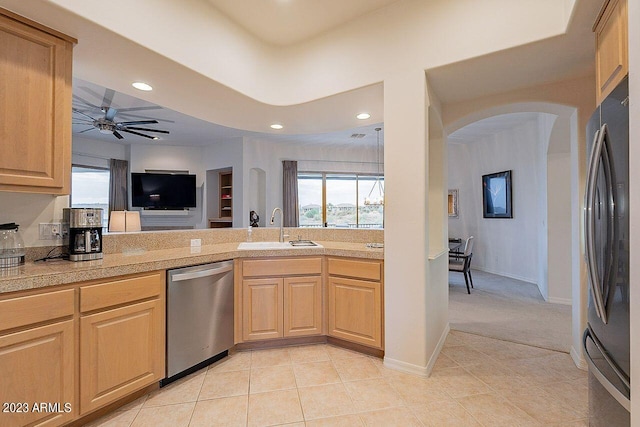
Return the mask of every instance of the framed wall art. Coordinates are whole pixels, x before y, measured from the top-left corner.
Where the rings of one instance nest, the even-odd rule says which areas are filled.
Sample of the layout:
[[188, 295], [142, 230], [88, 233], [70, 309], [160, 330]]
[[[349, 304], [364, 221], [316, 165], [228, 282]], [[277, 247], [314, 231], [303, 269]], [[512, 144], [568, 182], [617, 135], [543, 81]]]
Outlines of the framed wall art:
[[448, 191], [448, 203], [447, 201], [448, 209], [448, 216], [451, 217], [458, 217], [458, 189], [451, 189], [449, 190]]
[[482, 176], [483, 196], [483, 218], [513, 218], [512, 209], [512, 170], [484, 175]]

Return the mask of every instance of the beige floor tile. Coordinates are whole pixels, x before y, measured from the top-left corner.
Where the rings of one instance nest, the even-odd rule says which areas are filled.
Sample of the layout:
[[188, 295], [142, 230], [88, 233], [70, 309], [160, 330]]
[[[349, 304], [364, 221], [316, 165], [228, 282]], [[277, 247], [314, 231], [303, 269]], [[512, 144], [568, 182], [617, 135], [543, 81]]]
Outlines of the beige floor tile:
[[331, 361], [321, 361], [323, 362], [318, 362], [298, 364], [293, 365], [296, 381], [298, 387], [305, 387], [314, 386], [333, 383], [337, 383], [341, 381], [337, 371]]
[[488, 393], [492, 391], [486, 384], [461, 367], [455, 367], [440, 370], [432, 373], [430, 379], [449, 395], [454, 398], [479, 394]]
[[479, 422], [484, 426], [499, 427], [530, 426], [537, 426], [542, 425], [523, 411], [496, 394], [480, 394], [457, 399], [460, 404]]
[[518, 376], [527, 380], [534, 384], [546, 384], [583, 378], [587, 374], [577, 368], [568, 354], [562, 353], [556, 353], [552, 355], [527, 359], [509, 359], [502, 362], [509, 368], [516, 372]]
[[242, 371], [237, 371], [223, 372], [211, 371], [207, 372], [198, 400], [203, 400], [223, 397], [227, 397], [243, 395], [247, 395], [249, 390], [249, 379], [250, 371], [246, 370]]
[[345, 387], [342, 383], [319, 386], [300, 388], [298, 390], [305, 420], [310, 420], [319, 418], [340, 416], [357, 412], [354, 404], [350, 396]]
[[463, 345], [473, 346], [473, 345], [486, 342], [488, 340], [492, 340], [494, 339], [474, 334], [452, 330], [450, 334], [455, 340]]
[[196, 404], [189, 427], [232, 427], [236, 426], [241, 427], [246, 426], [247, 421], [248, 401], [248, 396], [236, 396], [231, 397], [200, 401]]
[[461, 366], [477, 364], [486, 362], [491, 359], [488, 356], [469, 346], [455, 346], [455, 347], [442, 348], [442, 353]]
[[589, 415], [588, 388], [587, 382], [581, 379], [563, 382], [547, 384], [540, 387], [552, 397], [552, 398], [561, 403], [572, 408], [580, 414], [581, 418], [587, 418]]
[[451, 331], [447, 336], [447, 337], [443, 346], [443, 348], [447, 348], [456, 346], [460, 346], [465, 345], [464, 341], [453, 331]]
[[369, 358], [361, 356], [362, 357], [354, 357], [335, 359], [333, 360], [333, 364], [342, 381], [349, 381], [373, 378], [381, 377], [382, 375], [378, 369]]
[[542, 423], [552, 423], [573, 421], [582, 417], [580, 413], [575, 410], [570, 406], [555, 398], [539, 387], [528, 387], [526, 386], [521, 388], [513, 387], [510, 391], [508, 395], [502, 395], [511, 403], [521, 409], [535, 419]]
[[559, 423], [549, 424], [544, 427], [589, 427], [589, 422], [588, 418], [584, 418], [586, 419], [581, 419], [569, 422], [563, 423]]
[[505, 341], [489, 339], [485, 342], [480, 342], [473, 345], [472, 348], [479, 351], [495, 360], [532, 358], [537, 357], [548, 356], [558, 353], [551, 350]]
[[251, 365], [251, 360], [252, 352], [248, 351], [234, 353], [226, 358], [210, 366], [209, 371], [223, 372], [245, 370], [250, 369]]
[[433, 367], [434, 372], [435, 371], [441, 369], [460, 366], [452, 359], [448, 356], [442, 352], [439, 355], [437, 360]]
[[251, 368], [272, 367], [272, 366], [289, 365], [291, 364], [291, 359], [288, 348], [280, 348], [276, 349], [254, 350], [251, 355]]
[[139, 408], [133, 409], [113, 412], [87, 425], [86, 427], [129, 427], [137, 416], [139, 412]]
[[334, 360], [348, 358], [368, 357], [359, 352], [352, 350], [331, 345], [326, 345], [325, 349], [328, 353], [331, 359]]
[[429, 402], [431, 403], [411, 407], [416, 417], [427, 427], [482, 427], [464, 408], [464, 407], [452, 399]]
[[296, 381], [293, 370], [292, 365], [283, 365], [279, 366], [276, 366], [251, 369], [250, 378], [250, 392], [251, 394], [277, 390], [294, 389], [296, 388]]
[[150, 394], [143, 404], [143, 408], [190, 402], [196, 402], [201, 389], [206, 375], [206, 368], [195, 373], [174, 382]]
[[359, 414], [365, 426], [376, 427], [408, 427], [412, 426], [421, 427], [422, 425], [410, 409], [405, 407], [400, 407], [398, 408], [393, 408]]
[[529, 382], [524, 379], [517, 376], [517, 374], [503, 363], [499, 361], [492, 360], [478, 365], [466, 366], [465, 369], [466, 370], [486, 384], [495, 390], [501, 392], [507, 390], [513, 386], [528, 385], [533, 385], [533, 383]]
[[395, 389], [382, 378], [377, 379], [361, 380], [359, 381], [345, 382], [344, 385], [356, 408], [360, 412], [374, 411], [393, 407], [402, 406], [404, 402], [399, 394]]
[[304, 421], [300, 401], [297, 390], [285, 390], [249, 395], [248, 422], [248, 426], [252, 427], [257, 426], [267, 426]]
[[306, 421], [305, 426], [308, 427], [356, 427], [364, 425], [360, 419], [359, 415], [346, 415], [342, 416], [327, 418], [323, 418], [314, 420]]
[[441, 385], [431, 378], [425, 378], [407, 374], [399, 374], [386, 379], [388, 383], [392, 386], [401, 397], [405, 404], [427, 404], [436, 401], [446, 400], [450, 398]]
[[147, 408], [144, 407], [140, 410], [131, 427], [188, 427], [195, 405], [195, 402]]
[[304, 363], [324, 361], [329, 361], [330, 359], [329, 354], [327, 348], [329, 346], [322, 344], [315, 345], [309, 345], [290, 348], [290, 356], [293, 364]]

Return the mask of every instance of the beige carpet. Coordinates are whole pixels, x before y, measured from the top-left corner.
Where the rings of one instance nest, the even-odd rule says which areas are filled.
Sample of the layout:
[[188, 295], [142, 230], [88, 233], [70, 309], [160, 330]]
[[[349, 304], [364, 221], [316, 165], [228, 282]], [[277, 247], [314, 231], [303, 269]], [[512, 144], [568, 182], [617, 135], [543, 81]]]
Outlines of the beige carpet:
[[449, 316], [451, 329], [493, 338], [565, 352], [569, 353], [571, 345], [571, 306], [545, 302], [536, 285], [472, 269], [472, 274], [475, 288], [471, 290], [471, 296], [467, 292], [462, 273], [449, 273]]

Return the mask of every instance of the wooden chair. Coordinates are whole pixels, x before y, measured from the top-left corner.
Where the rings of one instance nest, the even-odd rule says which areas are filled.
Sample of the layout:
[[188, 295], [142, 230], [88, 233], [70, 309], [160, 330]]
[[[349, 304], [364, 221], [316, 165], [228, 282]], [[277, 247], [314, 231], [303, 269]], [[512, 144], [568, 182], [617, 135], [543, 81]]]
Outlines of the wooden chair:
[[470, 236], [466, 241], [463, 252], [461, 253], [450, 254], [449, 259], [449, 271], [462, 272], [464, 276], [468, 293], [470, 294], [470, 283], [473, 289], [473, 284], [470, 270], [470, 266], [472, 255], [473, 241], [474, 237]]

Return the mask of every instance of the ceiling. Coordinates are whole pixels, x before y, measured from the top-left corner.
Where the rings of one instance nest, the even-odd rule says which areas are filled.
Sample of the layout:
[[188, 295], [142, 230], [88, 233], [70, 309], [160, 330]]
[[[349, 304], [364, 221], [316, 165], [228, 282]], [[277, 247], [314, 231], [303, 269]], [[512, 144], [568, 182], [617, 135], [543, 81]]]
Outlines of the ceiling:
[[[292, 135], [283, 133], [267, 132], [261, 133], [232, 128], [201, 120], [129, 95], [114, 91], [81, 79], [73, 78], [73, 121], [72, 132], [74, 136], [99, 140], [111, 143], [186, 146], [205, 146], [212, 143], [229, 141], [243, 137], [275, 142], [295, 142], [299, 144], [322, 144], [329, 147], [336, 148], [357, 144], [361, 146], [375, 146], [377, 142], [376, 127], [382, 127], [379, 123], [334, 132]], [[158, 124], [138, 125], [143, 128], [166, 130], [169, 134], [156, 133], [147, 131], [138, 131], [146, 134], [158, 136], [158, 141], [123, 132], [119, 132], [124, 137], [121, 141], [113, 135], [100, 133], [97, 128], [89, 124], [87, 116], [97, 119], [105, 116], [102, 107], [106, 104], [119, 111], [114, 118], [115, 122], [156, 119]], [[365, 135], [359, 138], [352, 138], [353, 134]], [[381, 144], [383, 143], [383, 135], [381, 131]]]
[[294, 44], [312, 38], [359, 17], [398, 1], [398, 0], [306, 0], [301, 1], [289, 0], [208, 0], [212, 5], [227, 16], [233, 21], [255, 36], [269, 43], [282, 46]]

